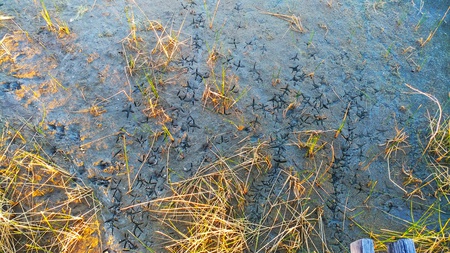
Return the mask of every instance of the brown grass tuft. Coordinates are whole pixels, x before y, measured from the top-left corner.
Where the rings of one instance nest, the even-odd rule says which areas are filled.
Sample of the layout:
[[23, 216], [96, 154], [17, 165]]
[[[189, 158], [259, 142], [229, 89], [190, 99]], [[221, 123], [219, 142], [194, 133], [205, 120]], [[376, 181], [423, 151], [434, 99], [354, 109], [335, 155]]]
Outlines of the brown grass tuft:
[[5, 127], [2, 132], [0, 148], [0, 251], [5, 253], [14, 252], [94, 252], [99, 249], [100, 244], [99, 231], [99, 225], [96, 214], [99, 210], [99, 204], [96, 200], [91, 189], [79, 183], [75, 182], [73, 178], [66, 170], [47, 160], [36, 152], [25, 151], [24, 147], [11, 150], [11, 143], [20, 137], [22, 141], [26, 142], [21, 133]]

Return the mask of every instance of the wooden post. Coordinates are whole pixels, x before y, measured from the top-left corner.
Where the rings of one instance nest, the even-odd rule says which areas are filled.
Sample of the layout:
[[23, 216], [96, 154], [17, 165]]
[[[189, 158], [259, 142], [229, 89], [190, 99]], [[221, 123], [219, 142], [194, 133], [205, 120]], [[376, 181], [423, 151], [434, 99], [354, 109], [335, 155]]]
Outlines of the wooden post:
[[353, 253], [374, 253], [374, 247], [373, 240], [369, 239], [361, 239], [356, 241], [355, 241], [350, 244], [350, 252]]
[[414, 242], [410, 239], [401, 239], [393, 243], [388, 244], [388, 253], [416, 253]]

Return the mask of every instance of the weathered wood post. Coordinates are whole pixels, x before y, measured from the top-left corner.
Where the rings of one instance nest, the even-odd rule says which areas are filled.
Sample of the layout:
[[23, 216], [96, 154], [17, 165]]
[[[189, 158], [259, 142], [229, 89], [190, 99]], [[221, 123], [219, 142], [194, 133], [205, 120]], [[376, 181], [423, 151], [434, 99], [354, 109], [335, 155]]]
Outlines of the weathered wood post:
[[[409, 239], [401, 239], [395, 242], [387, 244], [388, 253], [416, 253], [416, 252], [413, 240]], [[373, 240], [369, 239], [361, 239], [356, 241], [355, 241], [350, 244], [350, 252], [353, 253], [374, 253], [374, 247]]]
[[388, 251], [388, 253], [416, 253], [416, 252], [413, 240], [409, 239], [401, 239], [397, 241], [389, 244], [387, 245]]
[[361, 239], [356, 241], [355, 241], [350, 244], [350, 252], [353, 253], [374, 253], [374, 247], [373, 240], [369, 239]]

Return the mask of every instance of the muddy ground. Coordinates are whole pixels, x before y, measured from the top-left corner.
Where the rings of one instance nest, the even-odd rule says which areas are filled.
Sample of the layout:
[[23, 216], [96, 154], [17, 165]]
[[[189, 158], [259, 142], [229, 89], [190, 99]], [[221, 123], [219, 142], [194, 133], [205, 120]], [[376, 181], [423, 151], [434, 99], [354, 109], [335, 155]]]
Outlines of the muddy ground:
[[[2, 62], [0, 76], [0, 107], [2, 118], [19, 126], [27, 123], [51, 159], [81, 179], [94, 190], [103, 207], [99, 215], [102, 221], [102, 245], [94, 250], [145, 252], [144, 244], [160, 253], [163, 249], [155, 231], [165, 229], [142, 211], [143, 206], [124, 210], [129, 206], [163, 197], [169, 193], [168, 181], [174, 182], [193, 176], [198, 168], [217, 159], [217, 154], [227, 157], [243, 146], [266, 142], [272, 168], [263, 178], [249, 183], [248, 193], [257, 203], [265, 199], [264, 193], [272, 188], [265, 182], [281, 171], [295, 170], [300, 177], [315, 172], [308, 204], [323, 211], [324, 238], [331, 252], [348, 252], [349, 242], [368, 236], [357, 224], [373, 232], [383, 228], [403, 231], [413, 216], [420, 217], [429, 205], [437, 201], [434, 195], [436, 189], [422, 153], [429, 131], [428, 113], [433, 116], [438, 107], [432, 101], [408, 88], [406, 84], [433, 95], [441, 102], [445, 113], [449, 114], [450, 46], [450, 27], [448, 17], [442, 22], [431, 40], [422, 47], [420, 43], [435, 29], [449, 6], [447, 1], [294, 1], [232, 0], [212, 1], [109, 1], [105, 0], [87, 1], [54, 0], [45, 2], [54, 23], [68, 26], [71, 34], [49, 30], [41, 14], [42, 6], [39, 1], [7, 0], [0, 3], [0, 14], [15, 17], [0, 22], [0, 32], [11, 57]], [[205, 90], [221, 83], [224, 72], [228, 86], [224, 91], [234, 102], [229, 108], [204, 98]], [[154, 81], [159, 104], [166, 114], [153, 115], [144, 88], [149, 86], [146, 74]], [[409, 138], [392, 156], [388, 165], [385, 153], [386, 144], [402, 129]], [[158, 45], [158, 35], [175, 37], [177, 43], [170, 61]], [[320, 133], [319, 148], [311, 150], [295, 144], [307, 143], [309, 131]], [[248, 219], [257, 219], [258, 209], [249, 206]], [[448, 220], [449, 202], [440, 202]], [[149, 24], [160, 24], [163, 28], [152, 30]], [[291, 22], [296, 16], [302, 27]], [[134, 27], [138, 38], [133, 40]]]

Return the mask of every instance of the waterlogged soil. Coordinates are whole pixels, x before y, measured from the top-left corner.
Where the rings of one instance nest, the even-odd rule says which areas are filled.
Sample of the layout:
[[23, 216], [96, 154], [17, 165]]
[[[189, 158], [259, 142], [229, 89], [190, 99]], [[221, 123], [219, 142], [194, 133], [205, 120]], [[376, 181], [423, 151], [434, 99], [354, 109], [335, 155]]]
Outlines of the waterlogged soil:
[[[50, 158], [92, 188], [102, 205], [100, 214], [102, 244], [85, 252], [144, 252], [150, 248], [164, 253], [159, 231], [168, 232], [148, 211], [143, 203], [167, 196], [170, 192], [169, 183], [192, 177], [198, 169], [222, 157], [230, 156], [244, 146], [254, 146], [264, 143], [271, 170], [248, 180], [248, 195], [253, 201], [246, 210], [247, 219], [257, 221], [261, 211], [257, 206], [268, 198], [270, 191], [284, 186], [276, 178], [283, 171], [292, 171], [306, 182], [305, 205], [320, 210], [324, 236], [312, 240], [325, 242], [329, 252], [348, 252], [350, 242], [369, 236], [365, 232], [383, 229], [404, 231], [410, 221], [422, 216], [430, 205], [439, 201], [435, 196], [436, 184], [422, 152], [429, 136], [429, 118], [434, 116], [438, 108], [434, 102], [405, 84], [434, 96], [441, 102], [444, 114], [449, 114], [450, 46], [450, 27], [448, 17], [439, 23], [449, 6], [447, 1], [271, 1], [261, 0], [183, 1], [179, 0], [129, 1], [44, 1], [56, 31], [50, 31], [41, 14], [42, 6], [39, 1], [7, 0], [0, 3], [1, 15], [14, 17], [0, 21], [0, 34], [3, 39], [0, 78], [0, 108], [2, 119], [19, 128], [24, 125]], [[232, 100], [230, 105], [215, 104], [220, 98], [205, 97], [205, 89], [220, 91], [224, 82], [223, 94]], [[389, 157], [384, 156], [386, 148], [399, 132], [408, 136]], [[441, 198], [442, 220], [449, 219], [449, 203]], [[154, 113], [148, 100], [159, 103], [155, 108], [165, 113]], [[433, 31], [433, 37], [425, 45], [421, 45]]]

